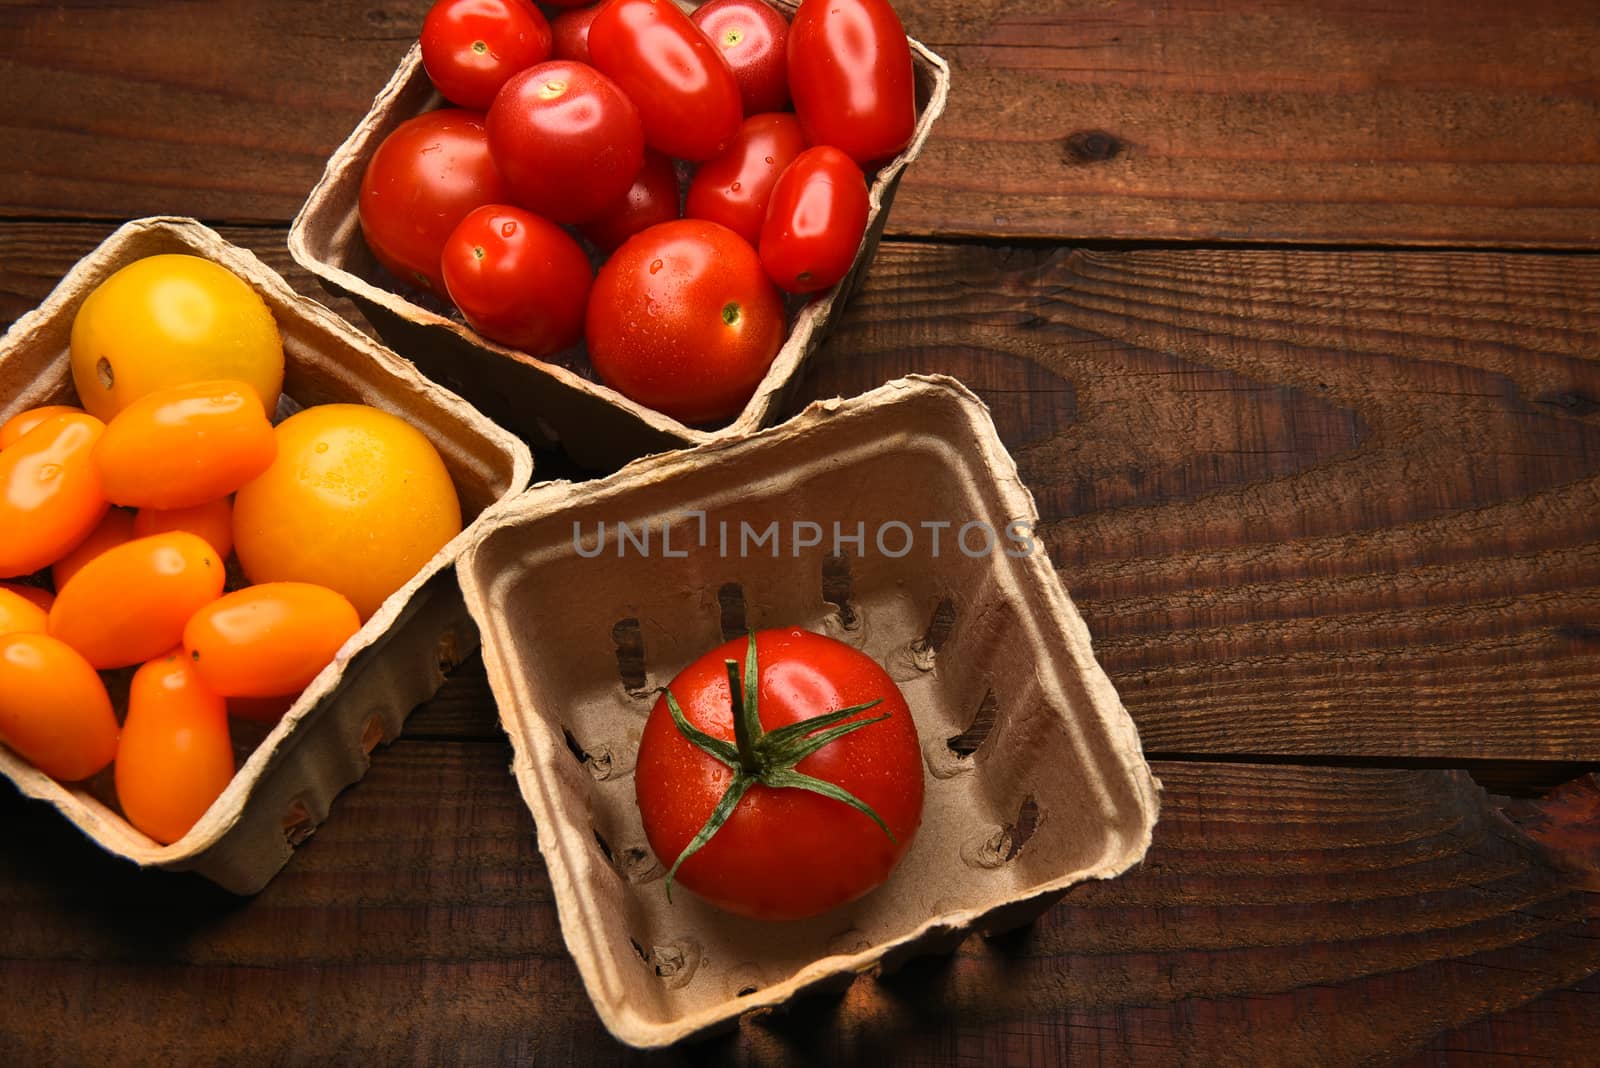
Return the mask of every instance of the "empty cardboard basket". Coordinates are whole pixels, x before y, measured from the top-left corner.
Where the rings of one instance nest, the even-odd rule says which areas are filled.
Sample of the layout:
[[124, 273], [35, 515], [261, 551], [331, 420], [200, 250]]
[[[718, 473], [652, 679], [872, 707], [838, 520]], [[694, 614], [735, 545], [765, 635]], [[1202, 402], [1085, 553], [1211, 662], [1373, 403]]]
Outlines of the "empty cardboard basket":
[[74, 399], [68, 348], [75, 310], [94, 287], [121, 267], [146, 256], [179, 252], [213, 260], [249, 283], [270, 307], [282, 336], [286, 355], [285, 408], [332, 402], [360, 402], [398, 414], [428, 437], [444, 459], [460, 498], [466, 528], [373, 615], [304, 692], [237, 772], [229, 786], [184, 838], [164, 847], [135, 829], [83, 784], [59, 784], [0, 744], [0, 770], [28, 796], [49, 802], [107, 851], [145, 866], [196, 871], [237, 894], [257, 892], [287, 862], [294, 846], [325, 818], [334, 795], [364, 774], [373, 746], [396, 737], [408, 712], [436, 692], [445, 670], [476, 648], [477, 631], [465, 609], [451, 568], [459, 551], [507, 499], [524, 488], [532, 472], [527, 446], [328, 310], [298, 295], [270, 268], [193, 220], [155, 217], [126, 224], [74, 267], [40, 306], [17, 321], [0, 342], [0, 421], [26, 408]]
[[[1131, 721], [1092, 653], [1088, 633], [1031, 530], [1037, 513], [981, 402], [950, 378], [909, 378], [854, 399], [820, 403], [773, 431], [638, 461], [604, 480], [537, 485], [483, 531], [463, 553], [459, 577], [482, 631], [488, 674], [515, 751], [514, 773], [533, 814], [558, 901], [562, 930], [601, 1018], [617, 1037], [635, 1046], [661, 1046], [732, 1021], [738, 1014], [918, 953], [948, 948], [973, 928], [998, 930], [1031, 920], [1075, 882], [1120, 874], [1145, 855], [1157, 811], [1157, 791]], [[729, 915], [682, 891], [666, 901], [663, 859], [650, 854], [635, 803], [632, 770], [641, 729], [658, 692], [689, 660], [746, 628], [799, 625], [837, 637], [878, 659], [902, 687], [917, 724], [925, 758], [927, 793], [923, 826], [889, 883], [853, 903], [806, 922], [764, 923]]]
[[[950, 73], [943, 59], [912, 40], [918, 119], [913, 140], [899, 156], [879, 170], [871, 185], [868, 227], [849, 274], [821, 299], [800, 305], [784, 345], [743, 411], [723, 428], [694, 428], [632, 401], [597, 381], [581, 346], [547, 359], [537, 359], [481, 337], [440, 299], [404, 285], [379, 267], [361, 236], [357, 206], [363, 173], [378, 144], [404, 120], [445, 104], [429, 82], [416, 45], [408, 53], [359, 126], [331, 157], [325, 171], [291, 226], [289, 246], [294, 259], [333, 292], [351, 298], [387, 342], [426, 372], [480, 407], [486, 414], [533, 442], [560, 445], [579, 465], [606, 470], [644, 454], [743, 434], [773, 422], [806, 357], [822, 342], [827, 328], [864, 273], [874, 253], [903, 170], [918, 153], [946, 102]], [[776, 0], [791, 15], [796, 4]]]

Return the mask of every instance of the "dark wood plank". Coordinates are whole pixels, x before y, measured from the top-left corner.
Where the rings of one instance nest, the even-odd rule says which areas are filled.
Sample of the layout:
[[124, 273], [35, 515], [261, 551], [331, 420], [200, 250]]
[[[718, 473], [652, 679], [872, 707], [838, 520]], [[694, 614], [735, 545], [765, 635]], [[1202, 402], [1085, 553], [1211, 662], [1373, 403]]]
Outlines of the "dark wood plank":
[[[1593, 69], [1600, 28], [1587, 4], [1565, 0], [1376, 6], [1356, 0], [1208, 2], [900, 0], [906, 28], [952, 61], [953, 88], [947, 113], [905, 180], [889, 222], [890, 234], [962, 234], [1070, 239], [1580, 246], [1600, 240], [1600, 196], [1591, 173], [1600, 160], [1600, 98]], [[235, 0], [179, 5], [146, 0], [112, 6], [14, 2], [0, 10], [0, 214], [113, 216], [174, 213], [221, 219], [288, 221], [419, 29], [426, 0], [369, 6]]]
[[258, 899], [239, 902], [192, 878], [134, 872], [75, 837], [51, 812], [0, 789], [0, 906], [9, 921], [0, 928], [0, 1059], [8, 1063], [614, 1063], [702, 1061], [719, 1064], [944, 1063], [957, 1057], [984, 1064], [1143, 1063], [1359, 1063], [1476, 1042], [1483, 1029], [1539, 1022], [1531, 1049], [1578, 1049], [1592, 1026], [1600, 941], [1594, 897], [1496, 812], [1489, 798], [1460, 773], [1158, 764], [1166, 788], [1163, 815], [1148, 862], [1124, 879], [1080, 887], [1030, 929], [996, 939], [968, 938], [952, 956], [916, 962], [893, 976], [858, 979], [842, 997], [811, 999], [743, 1022], [736, 1033], [650, 1059], [623, 1050], [601, 1030], [561, 941], [531, 822], [508, 774], [505, 745], [402, 741], [377, 753], [369, 776], [337, 801], [332, 817]]

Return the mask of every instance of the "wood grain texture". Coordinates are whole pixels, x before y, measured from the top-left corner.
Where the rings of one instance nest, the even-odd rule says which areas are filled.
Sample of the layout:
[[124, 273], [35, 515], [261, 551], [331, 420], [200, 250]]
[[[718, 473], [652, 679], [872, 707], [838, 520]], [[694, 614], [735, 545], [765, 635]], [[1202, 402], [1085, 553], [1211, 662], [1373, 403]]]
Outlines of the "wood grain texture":
[[1148, 862], [1124, 879], [1079, 887], [1032, 928], [997, 939], [968, 938], [950, 957], [920, 960], [897, 973], [743, 1021], [737, 1032], [651, 1058], [622, 1049], [601, 1029], [562, 944], [532, 824], [508, 774], [506, 745], [401, 741], [377, 753], [370, 775], [338, 799], [330, 820], [258, 899], [240, 902], [191, 877], [139, 873], [78, 840], [51, 812], [0, 790], [0, 908], [9, 920], [0, 930], [0, 1059], [7, 1063], [444, 1063], [983, 1064], [1358, 1063], [1471, 1045], [1498, 1027], [1511, 1045], [1534, 1053], [1580, 1049], [1594, 1016], [1600, 959], [1596, 900], [1499, 815], [1480, 789], [1459, 773], [1160, 764], [1165, 809]]
[[[1376, 6], [1356, 0], [1140, 3], [1133, 0], [902, 0], [896, 5], [909, 32], [951, 60], [954, 84], [946, 114], [905, 179], [889, 221], [890, 234], [1141, 240], [1580, 246], [1600, 241], [1599, 94], [1600, 23], [1580, 0]], [[120, 217], [169, 212], [218, 219], [287, 222], [420, 29], [425, 0], [327, 5], [306, 0], [47, 4], [35, 1], [0, 5], [0, 214]]]

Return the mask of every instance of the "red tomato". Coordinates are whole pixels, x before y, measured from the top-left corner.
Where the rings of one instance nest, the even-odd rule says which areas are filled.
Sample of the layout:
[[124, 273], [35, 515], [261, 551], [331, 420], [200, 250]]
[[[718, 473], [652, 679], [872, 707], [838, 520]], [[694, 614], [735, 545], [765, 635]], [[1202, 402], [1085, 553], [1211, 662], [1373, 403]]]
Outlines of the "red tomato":
[[848, 272], [865, 232], [869, 210], [868, 193], [863, 173], [847, 155], [832, 146], [819, 146], [803, 151], [777, 180], [761, 232], [759, 250], [764, 270], [780, 287], [791, 293], [811, 293], [834, 286]]
[[112, 418], [92, 455], [105, 497], [119, 505], [165, 509], [191, 508], [230, 494], [267, 469], [276, 455], [276, 438], [257, 391], [244, 381], [220, 379], [157, 390], [134, 401]]
[[446, 295], [439, 265], [441, 250], [451, 231], [468, 212], [484, 204], [508, 201], [511, 192], [491, 159], [483, 114], [459, 109], [440, 109], [403, 122], [379, 145], [365, 172], [359, 198], [359, 220], [365, 239], [378, 261], [398, 279]]
[[638, 106], [646, 143], [672, 158], [694, 161], [708, 160], [719, 154], [736, 133], [743, 114], [738, 83], [724, 56], [670, 0], [607, 0], [590, 28], [589, 47], [596, 67], [610, 76]]
[[83, 412], [81, 408], [68, 405], [47, 405], [22, 411], [0, 425], [0, 449], [4, 449], [19, 440], [26, 432], [55, 415], [76, 414]]
[[530, 0], [436, 0], [425, 17], [420, 38], [422, 57], [427, 74], [440, 93], [457, 106], [486, 110], [500, 88], [511, 76], [548, 58], [552, 47], [551, 26]]
[[454, 231], [444, 249], [442, 267], [450, 297], [474, 329], [490, 339], [541, 357], [573, 346], [582, 335], [584, 311], [594, 272], [584, 251], [566, 231], [546, 219], [519, 208], [499, 205], [480, 208], [468, 215]]
[[119, 804], [130, 823], [161, 844], [170, 844], [185, 836], [232, 780], [234, 759], [225, 701], [206, 686], [179, 649], [143, 664], [133, 676], [129, 694], [128, 711], [116, 754], [115, 780]]
[[887, 0], [803, 0], [791, 24], [788, 46], [789, 84], [795, 109], [810, 144], [837, 146], [865, 169], [891, 159], [910, 143], [916, 124], [913, 68], [908, 41], [902, 24]]
[[51, 565], [51, 581], [57, 590], [62, 589], [83, 566], [106, 551], [135, 538], [135, 514], [124, 509], [110, 508], [94, 529], [70, 551], [59, 558]]
[[737, 136], [724, 153], [700, 167], [690, 183], [684, 213], [687, 217], [707, 219], [731, 228], [754, 247], [758, 242], [773, 188], [784, 169], [806, 148], [798, 120], [789, 113], [757, 114], [745, 119]]
[[635, 401], [687, 423], [704, 423], [728, 418], [743, 408], [783, 343], [787, 327], [781, 297], [762, 271], [754, 250], [734, 232], [712, 222], [685, 219], [656, 225], [630, 238], [599, 270], [587, 312], [586, 339], [592, 364], [604, 382]]
[[609, 253], [634, 234], [650, 226], [679, 218], [679, 186], [673, 161], [652, 149], [646, 149], [644, 164], [631, 187], [621, 200], [597, 218], [580, 226], [579, 231], [601, 251]]
[[691, 20], [722, 52], [738, 82], [744, 112], [746, 116], [783, 110], [790, 103], [787, 76], [787, 39], [790, 25], [780, 13], [760, 0], [711, 0], [692, 14]]
[[[744, 769], [761, 776], [747, 785], [725, 823], [678, 867], [675, 880], [721, 908], [759, 919], [784, 920], [814, 916], [855, 899], [882, 883], [909, 847], [921, 821], [924, 793], [923, 766], [915, 725], [902, 695], [882, 666], [862, 653], [830, 638], [795, 628], [755, 633], [756, 720], [765, 736], [751, 730], [749, 747], [736, 741], [735, 717], [747, 702], [750, 638], [738, 638], [712, 650], [683, 669], [667, 688], [688, 724], [722, 744], [722, 758], [684, 737], [663, 694], [653, 706], [641, 737], [635, 773], [636, 797], [648, 841], [664, 867], [678, 862]], [[843, 799], [780, 782], [796, 773], [851, 795], [883, 822]], [[822, 740], [822, 728], [840, 733], [795, 762], [791, 744]], [[857, 711], [784, 736], [780, 729], [853, 708]], [[736, 703], [725, 662], [738, 664], [742, 686]]]
[[588, 45], [588, 34], [591, 25], [602, 4], [563, 11], [552, 18], [550, 23], [553, 37], [552, 58], [572, 60], [592, 66], [592, 60]]
[[17, 632], [0, 636], [0, 738], [46, 774], [69, 783], [91, 777], [111, 762], [117, 749], [118, 724], [104, 684], [91, 665], [68, 645], [41, 632]]
[[616, 83], [592, 67], [565, 59], [538, 65], [513, 77], [503, 88], [488, 113], [489, 142], [495, 160], [512, 191], [511, 200], [558, 223], [577, 223], [597, 217], [629, 189], [643, 162], [644, 138], [638, 110]]
[[331, 660], [342, 645], [360, 629], [361, 621], [353, 605], [342, 595], [326, 587], [300, 582], [272, 582], [251, 586], [223, 596], [195, 612], [183, 629], [183, 645], [191, 662], [212, 690], [229, 697], [272, 697], [302, 691]]
[[132, 535], [136, 537], [145, 537], [171, 531], [185, 531], [203, 539], [215, 550], [219, 558], [226, 559], [232, 549], [233, 543], [231, 498], [226, 497], [189, 508], [165, 510], [142, 508], [134, 516]]
[[109, 505], [100, 488], [91, 458], [93, 447], [104, 431], [104, 424], [91, 415], [78, 413], [52, 416], [32, 428], [0, 454], [0, 558], [0, 577], [27, 575], [57, 560], [85, 537], [99, 524]]

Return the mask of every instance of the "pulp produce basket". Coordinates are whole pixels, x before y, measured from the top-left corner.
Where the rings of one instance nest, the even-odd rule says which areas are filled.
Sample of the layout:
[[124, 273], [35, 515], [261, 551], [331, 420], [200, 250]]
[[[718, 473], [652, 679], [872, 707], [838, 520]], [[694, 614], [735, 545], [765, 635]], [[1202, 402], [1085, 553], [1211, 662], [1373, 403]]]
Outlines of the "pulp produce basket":
[[326, 818], [334, 796], [362, 776], [376, 744], [397, 738], [408, 712], [436, 692], [447, 669], [476, 649], [478, 633], [463, 604], [452, 568], [460, 550], [531, 477], [531, 456], [523, 443], [324, 307], [295, 293], [274, 271], [192, 219], [152, 218], [127, 223], [72, 269], [41, 305], [18, 320], [0, 341], [0, 421], [35, 405], [74, 402], [69, 353], [71, 327], [77, 308], [95, 287], [124, 265], [153, 254], [180, 253], [211, 259], [247, 282], [267, 303], [282, 335], [286, 360], [283, 411], [328, 402], [360, 402], [397, 414], [428, 437], [446, 464], [461, 502], [465, 529], [380, 607], [304, 692], [237, 771], [231, 783], [190, 832], [172, 845], [160, 845], [130, 825], [90, 787], [58, 783], [0, 744], [0, 770], [27, 796], [48, 802], [107, 851], [143, 866], [198, 872], [237, 894], [256, 893], [287, 862], [295, 846]]
[[[939, 56], [912, 40], [918, 121], [912, 143], [871, 180], [868, 228], [848, 276], [818, 299], [797, 307], [787, 340], [745, 408], [729, 424], [714, 428], [692, 427], [638, 404], [597, 381], [581, 346], [540, 360], [481, 337], [440, 299], [405, 285], [379, 267], [361, 236], [357, 206], [363, 173], [378, 144], [404, 120], [445, 104], [426, 77], [419, 46], [413, 46], [362, 122], [336, 151], [293, 224], [288, 245], [296, 262], [317, 276], [330, 291], [353, 300], [387, 343], [503, 425], [538, 444], [558, 445], [581, 466], [606, 470], [644, 454], [740, 435], [773, 422], [809, 354], [823, 341], [826, 330], [862, 277], [875, 251], [904, 168], [916, 157], [947, 100], [950, 69]], [[797, 4], [777, 0], [777, 6], [791, 16]]]
[[[480, 531], [464, 553], [459, 570], [469, 609], [483, 630], [485, 663], [556, 893], [563, 934], [601, 1017], [615, 1035], [636, 1047], [660, 1046], [733, 1021], [740, 1013], [919, 954], [951, 947], [972, 929], [999, 930], [1032, 920], [1077, 881], [1115, 876], [1140, 860], [1148, 847], [1159, 799], [1134, 726], [1091, 650], [1090, 636], [1033, 532], [1037, 511], [981, 402], [951, 378], [908, 378], [853, 399], [818, 403], [777, 429], [637, 461], [603, 480], [538, 485]], [[806, 922], [765, 923], [726, 914], [683, 891], [666, 901], [663, 860], [650, 852], [635, 803], [632, 771], [642, 727], [660, 688], [700, 653], [748, 629], [794, 625], [830, 634], [883, 663], [906, 695], [922, 741], [927, 791], [923, 826], [889, 882], [855, 902]]]

